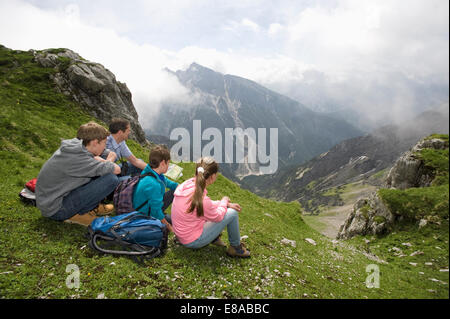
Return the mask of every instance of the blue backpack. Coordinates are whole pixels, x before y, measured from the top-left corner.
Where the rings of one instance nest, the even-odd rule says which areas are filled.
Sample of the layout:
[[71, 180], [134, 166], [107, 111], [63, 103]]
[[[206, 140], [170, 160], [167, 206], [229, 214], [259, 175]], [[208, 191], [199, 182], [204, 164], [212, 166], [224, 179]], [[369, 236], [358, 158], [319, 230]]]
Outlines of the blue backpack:
[[106, 216], [97, 218], [92, 222], [88, 228], [89, 246], [96, 251], [108, 254], [125, 255], [137, 258], [142, 256], [142, 259], [149, 259], [161, 255], [167, 247], [168, 233], [166, 226], [156, 219], [152, 217], [146, 216], [139, 212], [133, 212], [112, 217]]

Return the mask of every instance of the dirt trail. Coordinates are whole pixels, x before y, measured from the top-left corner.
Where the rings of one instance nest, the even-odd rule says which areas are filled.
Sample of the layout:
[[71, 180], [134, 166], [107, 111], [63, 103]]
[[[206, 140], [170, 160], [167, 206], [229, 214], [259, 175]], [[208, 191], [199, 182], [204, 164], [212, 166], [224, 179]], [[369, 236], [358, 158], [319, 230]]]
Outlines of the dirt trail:
[[344, 206], [330, 207], [329, 213], [321, 213], [318, 217], [319, 221], [327, 225], [327, 227], [321, 231], [322, 234], [328, 237], [332, 238], [336, 238], [340, 227], [345, 221], [348, 215], [351, 211], [353, 207], [353, 204], [349, 204]]
[[[340, 226], [342, 225], [353, 208], [358, 199], [369, 196], [369, 194], [376, 190], [376, 187], [369, 185], [361, 185], [361, 187], [354, 188], [342, 194], [341, 196], [344, 200], [344, 206], [331, 206], [321, 211], [321, 213], [315, 217], [320, 224], [327, 225], [322, 229], [316, 229], [324, 235], [330, 238], [336, 238], [339, 231]], [[356, 186], [361, 183], [357, 183], [353, 185]]]

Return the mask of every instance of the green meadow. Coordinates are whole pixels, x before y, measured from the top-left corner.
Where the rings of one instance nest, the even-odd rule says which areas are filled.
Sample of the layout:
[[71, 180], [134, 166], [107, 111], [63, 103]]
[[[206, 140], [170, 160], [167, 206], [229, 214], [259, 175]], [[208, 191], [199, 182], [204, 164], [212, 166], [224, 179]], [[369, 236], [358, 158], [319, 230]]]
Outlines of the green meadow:
[[[0, 186], [0, 298], [7, 298], [269, 298], [448, 298], [448, 179], [447, 184], [447, 219], [441, 218], [441, 225], [431, 224], [419, 230], [417, 223], [405, 224], [390, 235], [382, 237], [358, 237], [347, 242], [333, 241], [309, 227], [302, 218], [302, 207], [296, 202], [286, 203], [263, 199], [243, 189], [221, 175], [207, 191], [212, 200], [226, 196], [243, 207], [239, 218], [241, 235], [253, 255], [248, 260], [226, 257], [225, 249], [210, 245], [198, 250], [190, 250], [174, 243], [174, 236], [170, 234], [168, 248], [164, 255], [140, 264], [126, 257], [97, 254], [88, 247], [85, 227], [58, 222], [43, 218], [36, 207], [24, 205], [19, 199], [18, 194], [28, 180], [37, 176], [41, 167], [59, 146], [61, 139], [73, 138], [79, 126], [91, 120], [104, 124], [83, 112], [79, 105], [54, 89], [50, 76], [55, 70], [37, 66], [30, 52], [10, 51], [0, 46], [0, 172], [2, 179]], [[366, 279], [374, 273], [365, 271], [370, 264], [379, 268], [379, 288], [367, 288]], [[71, 288], [67, 283], [71, 265], [76, 265], [80, 272], [80, 288]], [[147, 159], [149, 151], [132, 140], [128, 144], [137, 157]], [[194, 163], [179, 163], [184, 169], [180, 183], [194, 175]], [[405, 256], [400, 258], [393, 247], [401, 249]], [[441, 215], [442, 208], [437, 207], [436, 214]], [[411, 256], [416, 250], [423, 253]], [[225, 230], [223, 240], [228, 242]]]

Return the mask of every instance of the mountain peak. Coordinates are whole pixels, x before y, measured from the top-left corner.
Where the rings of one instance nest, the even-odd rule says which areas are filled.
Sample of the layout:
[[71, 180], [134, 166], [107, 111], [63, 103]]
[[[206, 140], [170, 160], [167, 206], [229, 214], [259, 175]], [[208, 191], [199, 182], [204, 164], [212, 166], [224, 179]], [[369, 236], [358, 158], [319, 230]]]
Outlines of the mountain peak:
[[190, 71], [194, 72], [198, 71], [202, 69], [208, 69], [199, 64], [195, 62], [194, 62], [192, 63], [191, 64], [186, 71]]
[[202, 76], [209, 73], [214, 74], [221, 74], [213, 70], [203, 66], [195, 62], [192, 62], [185, 70], [181, 70], [173, 71], [170, 69], [166, 67], [163, 70], [171, 74], [173, 74], [177, 76], [181, 79], [181, 78], [185, 78], [195, 76], [195, 74], [198, 74]]
[[195, 62], [193, 62], [185, 71], [179, 70], [175, 72], [176, 77], [177, 76], [181, 83], [189, 87], [197, 87], [203, 91], [208, 92], [212, 94], [223, 95], [224, 75], [213, 70], [205, 67]]
[[201, 65], [196, 62], [191, 63], [191, 64], [186, 71], [186, 72], [188, 71], [195, 72], [199, 72], [203, 71], [215, 73], [219, 74], [221, 73], [217, 72], [214, 70]]
[[224, 75], [214, 70], [201, 65], [195, 62], [194, 62], [184, 71], [180, 71], [180, 70], [175, 73], [180, 74], [184, 74], [185, 76], [194, 77], [202, 77], [207, 79], [211, 79], [213, 77], [222, 81]]

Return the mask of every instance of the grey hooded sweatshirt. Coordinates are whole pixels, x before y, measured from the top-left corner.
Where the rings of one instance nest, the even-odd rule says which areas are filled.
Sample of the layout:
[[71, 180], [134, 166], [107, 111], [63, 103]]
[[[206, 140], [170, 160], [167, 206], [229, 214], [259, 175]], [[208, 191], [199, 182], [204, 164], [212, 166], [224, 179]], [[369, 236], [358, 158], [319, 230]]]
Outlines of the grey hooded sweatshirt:
[[110, 162], [101, 162], [94, 159], [94, 155], [85, 148], [82, 144], [82, 140], [75, 138], [68, 140], [63, 140], [60, 147], [43, 166], [37, 178], [36, 189], [36, 204], [44, 217], [50, 217], [59, 211], [62, 206], [63, 198], [73, 190], [91, 181], [91, 177], [102, 176], [114, 172], [114, 163]]

